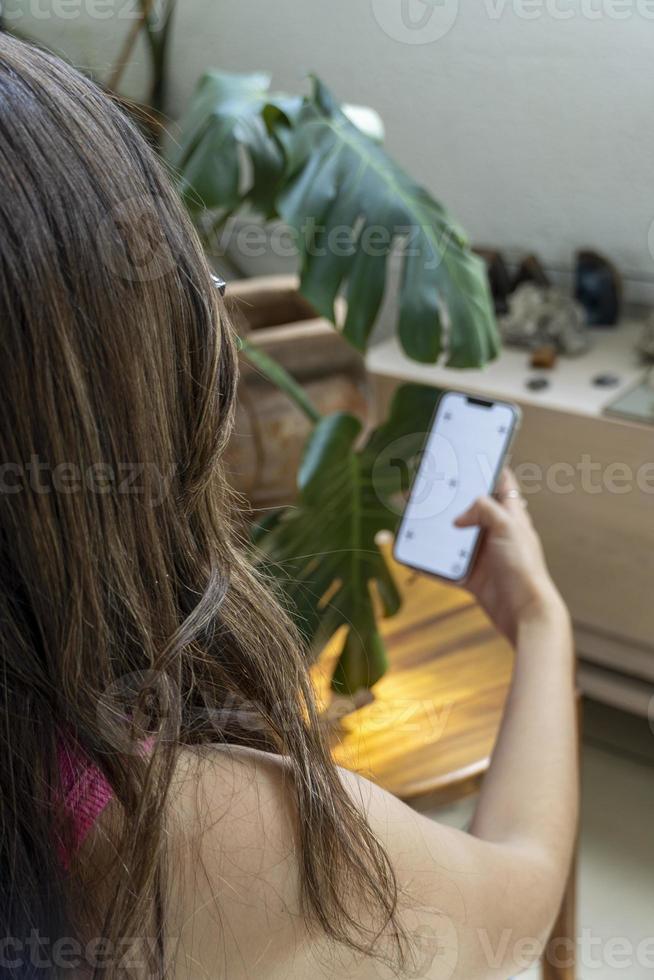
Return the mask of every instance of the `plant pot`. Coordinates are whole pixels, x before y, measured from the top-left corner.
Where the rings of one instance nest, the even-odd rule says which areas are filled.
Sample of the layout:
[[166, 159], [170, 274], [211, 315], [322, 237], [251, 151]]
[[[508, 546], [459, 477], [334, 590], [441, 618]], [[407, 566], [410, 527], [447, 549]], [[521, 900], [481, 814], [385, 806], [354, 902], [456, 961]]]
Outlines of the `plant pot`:
[[[321, 414], [344, 410], [362, 416], [367, 412], [364, 360], [339, 334], [332, 323], [319, 316], [299, 291], [299, 279], [293, 275], [258, 277], [229, 283], [226, 300], [228, 311], [239, 333], [276, 360], [301, 383]], [[254, 507], [275, 507], [292, 502], [296, 492], [296, 475], [310, 423], [289, 398], [263, 378], [242, 357], [235, 433], [227, 453], [227, 464], [232, 485], [246, 496]], [[343, 321], [346, 307], [343, 300], [336, 307], [337, 320]]]

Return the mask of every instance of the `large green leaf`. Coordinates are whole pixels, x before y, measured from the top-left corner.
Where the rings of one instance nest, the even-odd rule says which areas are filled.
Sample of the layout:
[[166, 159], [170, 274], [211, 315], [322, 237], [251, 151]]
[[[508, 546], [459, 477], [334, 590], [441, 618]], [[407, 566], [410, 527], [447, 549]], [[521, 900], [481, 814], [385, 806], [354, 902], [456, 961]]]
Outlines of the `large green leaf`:
[[269, 94], [270, 76], [264, 73], [240, 74], [211, 70], [200, 79], [177, 147], [170, 163], [178, 175], [180, 190], [191, 213], [217, 209], [229, 213], [247, 201], [265, 214], [274, 213], [274, 199], [286, 166], [285, 152], [269, 130], [264, 115], [299, 112], [302, 99], [282, 96], [275, 100]]
[[498, 353], [498, 336], [483, 262], [470, 251], [465, 236], [439, 203], [420, 187], [378, 146], [348, 120], [325, 86], [315, 79], [313, 98], [305, 102], [285, 143], [289, 172], [275, 203], [281, 217], [296, 230], [301, 249], [302, 291], [323, 315], [334, 319], [334, 297], [344, 288], [349, 306], [343, 334], [359, 349], [365, 348], [385, 291], [388, 257], [399, 243], [402, 267], [397, 330], [402, 344], [409, 356], [422, 361], [436, 361], [444, 345], [443, 318], [449, 321], [450, 335], [448, 363], [457, 366], [481, 366]]
[[293, 230], [300, 250], [302, 292], [323, 316], [335, 321], [334, 298], [345, 292], [349, 305], [343, 334], [357, 349], [365, 350], [386, 292], [390, 254], [399, 251], [402, 266], [396, 329], [406, 353], [414, 359], [432, 363], [447, 349], [447, 364], [458, 367], [479, 367], [498, 354], [498, 338], [484, 264], [470, 250], [463, 233], [439, 202], [412, 180], [375, 140], [353, 124], [321, 82], [314, 78], [311, 97], [270, 96], [267, 74], [238, 75], [213, 71], [203, 77], [196, 92], [174, 163], [181, 188], [191, 210], [217, 209], [228, 215], [247, 201], [266, 217], [280, 216]]
[[363, 429], [359, 420], [344, 411], [324, 417], [315, 427], [307, 443], [298, 476], [298, 503], [268, 516], [256, 529], [255, 539], [263, 566], [279, 583], [308, 646], [316, 652], [341, 626], [347, 629], [333, 683], [335, 690], [351, 693], [374, 684], [387, 668], [384, 644], [377, 627], [371, 587], [375, 586], [385, 615], [393, 615], [401, 601], [391, 571], [375, 539], [380, 530], [395, 531], [402, 505], [398, 498], [406, 491], [413, 464], [422, 445], [438, 395], [435, 388], [407, 385], [397, 391], [388, 420], [359, 446]]

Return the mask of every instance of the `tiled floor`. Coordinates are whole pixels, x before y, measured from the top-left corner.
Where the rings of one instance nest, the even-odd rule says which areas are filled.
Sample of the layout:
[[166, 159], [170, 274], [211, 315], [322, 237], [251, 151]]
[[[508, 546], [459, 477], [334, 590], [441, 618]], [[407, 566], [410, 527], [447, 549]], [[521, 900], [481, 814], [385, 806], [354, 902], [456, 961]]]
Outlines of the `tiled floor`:
[[[628, 737], [622, 737], [633, 727], [629, 718], [602, 711], [592, 714], [591, 723], [587, 724], [583, 755], [583, 805], [580, 870], [578, 980], [652, 980], [654, 976], [654, 762], [652, 755], [654, 736], [644, 724]], [[471, 813], [471, 803], [433, 812], [434, 817], [464, 827]], [[536, 968], [523, 975], [526, 980], [536, 980], [541, 972]]]

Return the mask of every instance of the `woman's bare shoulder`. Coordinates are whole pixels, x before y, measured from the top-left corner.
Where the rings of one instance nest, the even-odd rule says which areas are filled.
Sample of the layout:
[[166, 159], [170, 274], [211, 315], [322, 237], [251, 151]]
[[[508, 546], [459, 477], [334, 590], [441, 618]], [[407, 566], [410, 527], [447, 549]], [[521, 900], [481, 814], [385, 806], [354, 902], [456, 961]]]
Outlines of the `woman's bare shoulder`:
[[282, 977], [288, 968], [288, 955], [302, 945], [303, 933], [294, 827], [294, 810], [283, 785], [283, 766], [259, 753], [218, 745], [180, 752], [169, 803], [170, 879], [171, 898], [169, 933], [176, 937], [176, 965], [173, 975], [196, 978]]
[[[247, 879], [249, 888], [255, 889], [262, 878], [273, 878], [280, 885], [280, 868], [285, 866], [290, 870], [295, 860], [295, 812], [289, 775], [283, 759], [250, 749], [217, 744], [181, 751], [171, 789], [170, 805], [172, 838], [180, 849], [192, 850], [222, 876]], [[289, 880], [282, 891], [289, 900], [296, 889], [294, 880]]]
[[[297, 846], [295, 805], [290, 768], [284, 758], [242, 748], [213, 746], [181, 752], [171, 795], [171, 830], [173, 887], [180, 899], [177, 920], [184, 970], [192, 963], [214, 967], [208, 975], [293, 980], [310, 976], [378, 980], [388, 975], [382, 963], [334, 950], [320, 932], [306, 923], [302, 902], [301, 859]], [[415, 943], [409, 975], [435, 980], [478, 980], [508, 976], [515, 968], [512, 947], [504, 941], [507, 928], [516, 944], [529, 936], [531, 917], [521, 915], [538, 894], [537, 874], [517, 855], [426, 818], [362, 777], [343, 771], [340, 775], [353, 801], [362, 810], [388, 854], [397, 877], [401, 923]]]

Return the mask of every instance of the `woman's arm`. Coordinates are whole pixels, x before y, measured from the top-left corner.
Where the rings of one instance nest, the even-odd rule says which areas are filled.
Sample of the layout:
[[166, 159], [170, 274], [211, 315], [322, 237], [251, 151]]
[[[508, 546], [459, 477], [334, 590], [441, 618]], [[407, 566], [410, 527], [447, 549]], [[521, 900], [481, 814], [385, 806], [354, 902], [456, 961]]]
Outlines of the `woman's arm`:
[[434, 927], [456, 932], [456, 952], [450, 964], [436, 955], [424, 977], [475, 979], [506, 976], [525, 968], [547, 938], [559, 908], [568, 873], [576, 833], [578, 810], [578, 773], [573, 646], [569, 615], [547, 571], [542, 549], [513, 476], [508, 471], [502, 475], [496, 499], [483, 498], [458, 520], [459, 526], [480, 526], [484, 532], [482, 547], [468, 586], [497, 626], [516, 647], [516, 660], [513, 680], [491, 766], [485, 777], [469, 836], [450, 830], [415, 814], [376, 789], [368, 791], [367, 814], [389, 848], [404, 888], [417, 904], [432, 908]]
[[469, 586], [493, 619], [515, 644], [516, 658], [512, 684], [502, 724], [489, 771], [485, 778], [470, 832], [484, 840], [524, 847], [534, 856], [539, 855], [552, 872], [552, 898], [559, 902], [572, 853], [578, 812], [578, 772], [573, 643], [569, 615], [546, 570], [539, 539], [534, 530], [512, 474], [504, 473], [498, 493], [500, 500], [482, 499], [458, 522], [462, 526], [478, 524], [487, 532], [482, 551]]
[[570, 625], [565, 611], [559, 608], [544, 608], [519, 622], [514, 676], [499, 736], [483, 785], [470, 833], [484, 840], [524, 847], [535, 857], [539, 856], [550, 870], [553, 903], [560, 901], [574, 843], [578, 808], [578, 778], [572, 645]]

